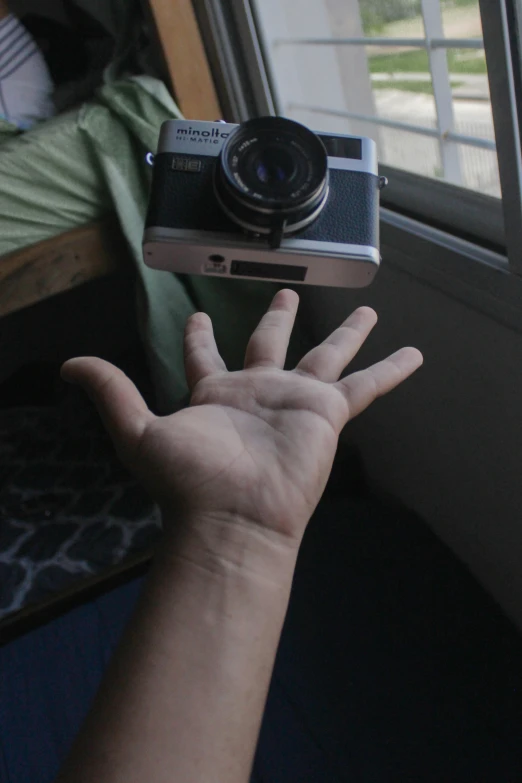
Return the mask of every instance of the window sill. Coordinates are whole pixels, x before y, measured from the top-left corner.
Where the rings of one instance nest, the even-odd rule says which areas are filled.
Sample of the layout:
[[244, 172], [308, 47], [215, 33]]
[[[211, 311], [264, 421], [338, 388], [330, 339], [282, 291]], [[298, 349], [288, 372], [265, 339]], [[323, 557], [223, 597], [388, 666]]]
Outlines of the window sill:
[[510, 271], [506, 257], [382, 207], [381, 212], [381, 251], [384, 263], [420, 280], [473, 308], [522, 333], [522, 278]]

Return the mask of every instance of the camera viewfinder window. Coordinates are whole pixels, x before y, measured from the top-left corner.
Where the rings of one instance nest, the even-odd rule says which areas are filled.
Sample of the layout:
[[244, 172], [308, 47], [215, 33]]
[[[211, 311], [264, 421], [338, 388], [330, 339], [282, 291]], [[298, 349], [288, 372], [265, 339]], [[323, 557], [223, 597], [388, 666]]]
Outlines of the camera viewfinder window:
[[362, 143], [360, 139], [354, 138], [345, 138], [325, 135], [321, 133], [321, 139], [326, 149], [328, 156], [333, 157], [355, 159], [362, 160]]

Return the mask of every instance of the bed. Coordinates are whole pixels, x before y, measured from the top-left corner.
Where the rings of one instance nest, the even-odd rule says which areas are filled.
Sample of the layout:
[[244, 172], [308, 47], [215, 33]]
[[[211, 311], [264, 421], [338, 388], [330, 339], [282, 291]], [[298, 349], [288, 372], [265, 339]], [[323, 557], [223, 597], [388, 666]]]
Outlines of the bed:
[[[8, 235], [4, 226], [0, 236], [0, 317], [113, 271], [116, 264], [120, 263], [123, 237], [114, 220], [107, 220], [112, 207], [101, 187], [74, 179], [78, 172], [74, 168], [68, 172], [75, 188], [89, 188], [89, 196], [80, 209], [76, 203], [74, 213], [67, 214], [65, 206], [58, 220], [57, 213], [45, 215], [39, 225], [25, 213], [17, 229], [17, 216], [23, 207], [19, 199], [13, 206], [13, 213], [4, 217], [14, 224]], [[159, 73], [175, 97], [180, 111], [184, 116], [202, 119], [214, 119], [221, 114], [218, 100], [193, 9], [190, 0], [145, 0], [147, 15], [163, 55]], [[23, 162], [26, 172], [42, 181], [42, 191], [31, 194], [37, 204], [45, 203], [44, 189], [52, 193], [53, 181], [47, 168], [42, 171], [37, 155], [49, 151], [50, 147], [21, 135], [14, 139], [14, 133], [8, 147], [0, 146], [4, 160], [9, 156]], [[75, 111], [50, 123], [66, 137], [77, 133], [78, 116]], [[2, 172], [1, 189], [8, 192], [20, 185], [20, 162], [12, 165], [14, 176], [8, 170]], [[36, 130], [36, 135], [52, 136], [49, 126]], [[26, 204], [26, 213], [35, 206]], [[116, 258], [112, 252], [117, 247]]]
[[[0, 313], [0, 383], [15, 376], [14, 398], [19, 398], [17, 372], [30, 362], [46, 360], [62, 361], [75, 353], [98, 351], [108, 359], [140, 324], [131, 344], [135, 363], [138, 336], [146, 349], [150, 374], [158, 411], [172, 410], [186, 394], [180, 338], [186, 317], [194, 310], [194, 292], [174, 276], [145, 269], [140, 257], [141, 221], [147, 194], [146, 152], [154, 149], [160, 122], [172, 116], [219, 118], [219, 105], [190, 0], [150, 0], [146, 11], [163, 55], [158, 78], [143, 75], [122, 79], [109, 77], [90, 101], [22, 135], [4, 125], [0, 129]], [[56, 429], [64, 418], [58, 409], [3, 409], [0, 413], [3, 447], [0, 451], [0, 570], [4, 603], [0, 610], [0, 638], [9, 632], [16, 635], [51, 614], [62, 611], [77, 597], [108, 589], [115, 580], [126, 579], [148, 563], [159, 524], [157, 509], [141, 495], [140, 518], [132, 518], [125, 506], [136, 508], [137, 484], [122, 474], [110, 446], [93, 414], [82, 426], [75, 400], [62, 434]], [[71, 490], [68, 469], [77, 460], [82, 476], [81, 504], [113, 488], [112, 504], [121, 504], [119, 521], [100, 499], [95, 512], [75, 509], [62, 500]], [[67, 532], [74, 524], [75, 513], [80, 550], [64, 571], [64, 554], [74, 543]], [[123, 542], [111, 549], [103, 542], [119, 527]], [[104, 473], [99, 488], [87, 479], [89, 470]], [[56, 479], [44, 485], [50, 464], [56, 464]], [[80, 439], [82, 443], [76, 456], [64, 453]], [[57, 535], [64, 539], [49, 560], [49, 554]], [[39, 443], [46, 431], [51, 441]], [[52, 508], [52, 496], [60, 501]]]

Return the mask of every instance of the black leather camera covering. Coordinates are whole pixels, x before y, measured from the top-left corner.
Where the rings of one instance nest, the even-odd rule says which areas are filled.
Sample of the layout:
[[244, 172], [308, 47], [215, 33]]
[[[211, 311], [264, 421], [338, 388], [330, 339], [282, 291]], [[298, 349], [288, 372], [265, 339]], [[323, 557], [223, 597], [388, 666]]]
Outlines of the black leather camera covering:
[[[209, 156], [188, 156], [163, 153], [156, 156], [146, 227], [157, 227], [230, 233], [244, 235], [240, 228], [223, 214], [214, 194], [212, 179], [216, 158]], [[291, 236], [301, 239], [378, 247], [379, 229], [379, 177], [365, 173], [330, 169], [330, 191], [327, 204], [316, 221], [306, 229]], [[185, 157], [201, 160], [201, 171], [196, 173], [173, 170], [173, 160]]]

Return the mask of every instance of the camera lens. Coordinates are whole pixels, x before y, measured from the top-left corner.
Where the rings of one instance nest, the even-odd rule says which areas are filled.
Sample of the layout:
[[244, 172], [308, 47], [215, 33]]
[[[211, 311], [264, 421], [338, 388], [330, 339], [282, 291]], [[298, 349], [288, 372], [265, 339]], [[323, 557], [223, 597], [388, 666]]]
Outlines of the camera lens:
[[258, 179], [263, 185], [276, 186], [281, 183], [285, 183], [291, 180], [297, 170], [292, 157], [286, 150], [275, 147], [269, 147], [260, 152], [255, 164], [255, 172]]
[[248, 231], [262, 235], [290, 234], [302, 229], [316, 219], [325, 205], [328, 194], [328, 170], [327, 153], [319, 137], [305, 127], [293, 121], [282, 118], [268, 117], [247, 121], [238, 127], [227, 140], [222, 150], [215, 172], [215, 190], [222, 209], [236, 223]]

